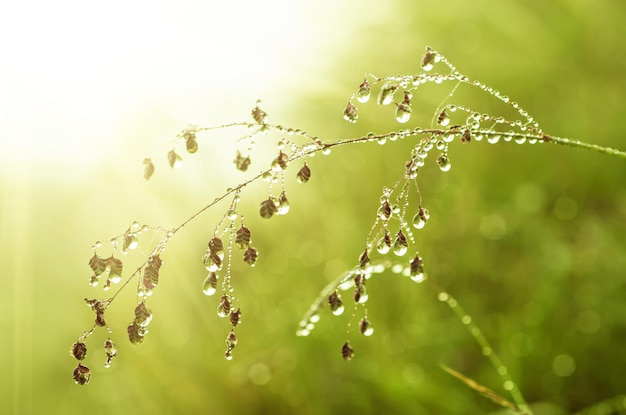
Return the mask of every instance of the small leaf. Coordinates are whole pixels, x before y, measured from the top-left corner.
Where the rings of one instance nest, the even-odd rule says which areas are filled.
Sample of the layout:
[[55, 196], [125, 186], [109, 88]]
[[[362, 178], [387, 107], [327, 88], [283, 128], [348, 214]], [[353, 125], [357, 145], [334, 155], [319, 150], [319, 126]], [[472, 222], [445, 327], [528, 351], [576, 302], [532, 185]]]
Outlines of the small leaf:
[[247, 171], [249, 166], [251, 162], [249, 156], [244, 157], [238, 150], [237, 153], [234, 163], [235, 164], [237, 169], [243, 172]]
[[171, 168], [180, 168], [182, 165], [182, 159], [174, 150], [170, 150], [172, 151], [169, 151], [167, 156], [168, 160], [168, 162]]
[[155, 168], [153, 163], [151, 159], [149, 158], [145, 158], [143, 162], [144, 166], [144, 179], [148, 182], [154, 173], [155, 169]]
[[160, 268], [162, 264], [162, 260], [160, 259], [159, 255], [153, 255], [148, 260], [148, 264], [144, 271], [143, 283], [144, 287], [148, 290], [152, 290], [158, 285], [159, 273]]
[[129, 324], [128, 328], [127, 329], [129, 340], [132, 344], [140, 344], [143, 340], [144, 336], [146, 332], [134, 321]]
[[393, 101], [395, 92], [398, 88], [398, 85], [384, 84], [381, 89], [378, 96], [377, 101], [378, 105], [389, 105]]
[[203, 262], [207, 271], [212, 272], [218, 271], [222, 269], [223, 265], [222, 259], [214, 252], [210, 251], [204, 255]]
[[105, 327], [106, 325], [106, 321], [104, 317], [104, 312], [102, 312], [98, 311], [97, 313], [96, 311], [96, 317], [95, 322], [96, 326], [101, 327]]
[[74, 369], [73, 374], [73, 378], [76, 384], [83, 385], [85, 385], [89, 383], [91, 375], [90, 370], [89, 368], [79, 363], [77, 367]]
[[346, 107], [344, 110], [343, 114], [343, 118], [347, 121], [351, 123], [355, 123], [356, 122], [358, 118], [357, 109], [351, 102], [348, 102]]
[[250, 230], [246, 227], [242, 225], [236, 232], [235, 239], [235, 243], [238, 248], [242, 249], [246, 247], [250, 244], [251, 239], [251, 235]]
[[329, 305], [333, 314], [337, 316], [342, 314], [344, 311], [344, 307], [341, 298], [337, 292], [338, 291], [335, 291], [329, 296], [328, 301]]
[[256, 263], [258, 256], [258, 251], [254, 248], [249, 246], [247, 250], [244, 253], [244, 254], [243, 258], [246, 263], [254, 267]]
[[138, 241], [137, 236], [133, 233], [132, 233], [128, 231], [124, 234], [122, 246], [122, 252], [125, 253], [129, 250], [134, 250], [138, 245]]
[[96, 276], [100, 276], [106, 269], [107, 265], [106, 261], [102, 258], [97, 256], [95, 253], [94, 256], [90, 259], [89, 264], [90, 267], [93, 271]]
[[87, 348], [84, 342], [75, 342], [72, 346], [72, 347], [70, 351], [73, 357], [80, 361], [82, 361], [86, 356], [87, 352]]
[[277, 215], [283, 215], [287, 214], [290, 208], [290, 205], [288, 200], [284, 191], [279, 195], [278, 200], [278, 204], [276, 212]]
[[236, 310], [231, 311], [229, 318], [230, 321], [233, 327], [235, 327], [241, 323], [241, 311], [239, 308]]
[[106, 259], [106, 264], [109, 270], [109, 280], [114, 283], [118, 283], [121, 279], [121, 275], [123, 270], [123, 264], [121, 260], [112, 256]]
[[278, 156], [274, 159], [271, 165], [273, 171], [278, 172], [280, 172], [286, 170], [288, 164], [289, 156], [281, 151], [280, 151]]
[[[209, 241], [208, 246], [210, 251], [222, 256], [221, 260], [222, 258], [223, 260], [223, 242], [220, 238], [216, 237], [214, 237]], [[219, 254], [222, 253], [221, 255]]]
[[134, 311], [135, 317], [134, 322], [138, 325], [142, 327], [146, 327], [151, 322], [152, 318], [152, 314], [148, 307], [146, 306], [144, 301], [143, 301], [137, 305]]
[[196, 153], [198, 149], [198, 146], [195, 132], [191, 130], [187, 130], [183, 132], [183, 138], [185, 139], [186, 143], [186, 150], [191, 154]]
[[268, 118], [267, 113], [260, 108], [261, 104], [260, 100], [256, 101], [256, 105], [253, 109], [251, 114], [253, 118], [258, 124], [263, 125], [267, 124], [268, 120]]
[[346, 361], [350, 361], [354, 356], [354, 351], [349, 342], [350, 341], [346, 341], [342, 346], [342, 356]]
[[268, 219], [272, 217], [277, 210], [277, 207], [272, 197], [268, 199], [263, 201], [260, 206], [260, 214], [262, 218]]

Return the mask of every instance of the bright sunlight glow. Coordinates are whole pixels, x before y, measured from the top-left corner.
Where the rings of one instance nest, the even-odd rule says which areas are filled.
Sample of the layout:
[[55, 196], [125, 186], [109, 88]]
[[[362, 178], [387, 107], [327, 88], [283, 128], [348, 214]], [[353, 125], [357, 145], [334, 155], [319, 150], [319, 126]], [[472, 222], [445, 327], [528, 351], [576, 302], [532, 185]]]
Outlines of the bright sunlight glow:
[[[100, 2], [61, 0], [53, 2], [36, 1], [7, 2], [0, 7], [0, 37], [3, 43], [3, 61], [10, 63], [1, 67], [0, 93], [0, 174], [36, 168], [47, 175], [57, 167], [95, 168], [106, 160], [137, 162], [141, 152], [168, 141], [189, 123], [211, 123], [232, 121], [246, 116], [257, 98], [277, 95], [271, 90], [282, 80], [289, 79], [294, 69], [319, 65], [315, 50], [327, 41], [320, 26], [331, 27], [341, 17], [340, 6], [333, 6], [331, 0], [206, 2], [189, 0], [177, 2], [118, 1]], [[129, 149], [136, 149], [137, 153], [127, 154]]]

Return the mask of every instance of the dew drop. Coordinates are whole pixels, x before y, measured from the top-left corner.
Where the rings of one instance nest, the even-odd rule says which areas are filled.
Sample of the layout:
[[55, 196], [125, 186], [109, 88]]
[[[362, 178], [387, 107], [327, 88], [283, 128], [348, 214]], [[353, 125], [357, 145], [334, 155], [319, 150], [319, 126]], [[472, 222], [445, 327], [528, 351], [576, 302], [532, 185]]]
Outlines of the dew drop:
[[357, 120], [358, 116], [357, 112], [357, 108], [350, 102], [349, 101], [343, 113], [343, 118], [347, 121], [351, 123], [355, 123]]
[[451, 164], [448, 157], [446, 153], [441, 153], [437, 158], [437, 163], [439, 167], [442, 172], [448, 172], [451, 168]]
[[384, 255], [384, 254], [388, 253], [391, 249], [392, 242], [388, 232], [385, 232], [385, 234], [378, 242], [376, 248], [377, 248], [377, 252]]
[[516, 137], [515, 142], [518, 144], [524, 144], [526, 142], [526, 138], [525, 136], [521, 136], [517, 138]]
[[332, 310], [333, 315], [337, 316], [342, 315], [345, 309], [343, 305], [340, 305]]
[[234, 209], [230, 209], [227, 213], [227, 215], [226, 215], [229, 220], [233, 220], [237, 219], [238, 215], [236, 211]]
[[348, 341], [346, 341], [342, 346], [342, 356], [346, 361], [350, 361], [354, 356], [354, 349], [353, 349]]
[[428, 210], [421, 207], [420, 208], [419, 210], [413, 218], [412, 223], [413, 227], [417, 229], [422, 229], [426, 224], [430, 217], [430, 214]]
[[215, 294], [217, 290], [216, 291], [217, 282], [219, 277], [218, 276], [215, 272], [211, 272], [206, 278], [203, 283], [202, 286], [202, 290], [205, 295], [210, 296], [214, 295]]
[[400, 229], [397, 234], [393, 246], [393, 251], [396, 256], [401, 256], [405, 255], [408, 249], [408, 243], [405, 236], [404, 235]]
[[228, 316], [232, 310], [232, 304], [229, 299], [226, 295], [223, 295], [220, 300], [220, 304], [219, 304], [217, 309], [217, 313], [219, 317], [224, 318]]
[[426, 52], [421, 61], [421, 65], [423, 70], [425, 71], [429, 71], [433, 69], [436, 59], [437, 55], [435, 51], [431, 48], [427, 46]]
[[311, 331], [306, 328], [300, 328], [300, 329], [296, 331], [296, 336], [303, 337], [305, 337], [309, 335]]
[[489, 135], [487, 138], [487, 142], [491, 144], [497, 144], [499, 141], [501, 137], [499, 134], [494, 134], [496, 135]]
[[376, 102], [380, 105], [390, 105], [393, 101], [394, 95], [397, 89], [397, 85], [384, 84], [381, 89]]
[[308, 182], [311, 176], [311, 172], [309, 167], [306, 164], [298, 171], [297, 176], [297, 182], [300, 183], [304, 183]]
[[371, 94], [371, 89], [370, 85], [367, 80], [364, 80], [359, 87], [359, 88], [356, 94], [356, 99], [361, 103], [365, 103], [369, 101]]
[[401, 123], [405, 123], [408, 122], [411, 116], [411, 107], [408, 105], [404, 103], [399, 103], [401, 104], [397, 104], [397, 106], [395, 116], [396, 120]]
[[167, 156], [170, 167], [176, 169], [182, 167], [183, 161], [182, 163], [182, 158], [173, 150], [171, 150], [168, 154]]
[[373, 334], [374, 330], [367, 318], [364, 317], [360, 320], [359, 325], [359, 329], [362, 335], [366, 336], [367, 337], [371, 336]]
[[343, 302], [337, 292], [335, 291], [329, 296], [328, 301], [330, 307], [333, 314], [337, 316], [343, 314], [344, 310]]
[[437, 120], [438, 124], [445, 127], [445, 126], [449, 125], [450, 121], [450, 118], [446, 112], [445, 108], [438, 116]]
[[449, 134], [444, 134], [442, 137], [442, 141], [443, 139], [444, 143], [450, 143], [454, 140], [455, 134], [453, 133], [447, 133]]
[[364, 284], [360, 284], [355, 287], [354, 292], [354, 299], [355, 303], [362, 304], [366, 303], [369, 297], [365, 286]]
[[288, 213], [290, 208], [290, 205], [285, 193], [286, 192], [282, 192], [279, 197], [278, 200], [278, 205], [276, 210], [276, 214], [279, 215], [284, 215]]

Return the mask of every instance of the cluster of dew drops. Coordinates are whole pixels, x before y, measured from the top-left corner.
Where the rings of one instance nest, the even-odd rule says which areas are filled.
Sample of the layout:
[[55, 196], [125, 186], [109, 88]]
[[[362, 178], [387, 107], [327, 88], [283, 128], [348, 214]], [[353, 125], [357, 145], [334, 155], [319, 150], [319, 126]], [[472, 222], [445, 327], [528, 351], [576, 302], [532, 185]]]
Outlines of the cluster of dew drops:
[[[240, 188], [235, 193], [230, 206], [222, 219], [215, 228], [214, 234], [208, 244], [207, 250], [203, 258], [203, 263], [208, 273], [202, 284], [202, 292], [208, 296], [214, 296], [217, 292], [221, 292], [216, 314], [221, 318], [227, 319], [230, 323], [231, 329], [226, 338], [226, 347], [225, 358], [230, 361], [233, 357], [232, 353], [238, 340], [234, 329], [242, 322], [242, 311], [238, 299], [235, 295], [232, 283], [232, 259], [236, 248], [243, 252], [242, 258], [245, 263], [252, 267], [256, 265], [260, 253], [252, 244], [252, 231], [246, 226], [244, 217], [238, 210], [238, 205], [240, 201]], [[263, 180], [269, 183], [268, 197], [259, 204], [259, 215], [265, 219], [285, 215], [290, 211], [290, 204], [286, 194], [284, 176], [289, 164], [289, 155], [283, 151], [291, 143], [286, 140], [279, 140], [278, 145], [278, 153], [271, 163], [270, 167], [262, 176]], [[238, 151], [234, 163], [237, 169], [246, 172], [251, 162], [249, 153], [253, 145], [249, 145], [247, 151], [243, 152]], [[267, 123], [267, 115], [260, 107], [260, 101], [252, 112], [252, 116], [261, 127], [261, 131], [270, 127]], [[298, 183], [307, 183], [311, 176], [311, 169], [304, 160], [303, 166], [296, 172], [296, 179]], [[272, 192], [272, 185], [280, 181], [281, 188], [278, 195], [274, 196]], [[280, 131], [283, 127], [277, 126], [272, 127]], [[254, 135], [245, 137], [252, 140]]]
[[[411, 101], [414, 91], [419, 85], [430, 82], [440, 84], [446, 81], [469, 84], [495, 97], [517, 111], [522, 120], [509, 121], [503, 118], [479, 113], [463, 106], [448, 104], [436, 110], [433, 120], [439, 126], [428, 130], [418, 127], [411, 130], [405, 129], [381, 135], [368, 134], [368, 138], [381, 144], [401, 138], [416, 136], [424, 136], [413, 149], [402, 178], [391, 188], [384, 188], [376, 218], [368, 236], [366, 247], [359, 259], [359, 265], [340, 280], [333, 291], [325, 294], [325, 301], [334, 315], [342, 315], [345, 309], [339, 290], [352, 289], [355, 307], [347, 329], [347, 337], [349, 337], [351, 322], [359, 305], [363, 307], [363, 316], [359, 323], [359, 331], [366, 336], [373, 334], [373, 327], [368, 319], [365, 304], [368, 298], [365, 288], [366, 281], [376, 272], [381, 272], [382, 265], [372, 265], [370, 257], [374, 250], [382, 256], [391, 252], [397, 257], [405, 257], [411, 245], [415, 246], [414, 230], [422, 230], [430, 219], [430, 211], [422, 206], [422, 198], [416, 181], [419, 169], [424, 166], [428, 156], [434, 148], [439, 151], [435, 161], [442, 172], [448, 172], [452, 167], [448, 153], [448, 147], [457, 137], [462, 144], [484, 139], [491, 144], [514, 140], [518, 144], [542, 142], [543, 135], [536, 121], [516, 103], [498, 91], [478, 81], [472, 81], [461, 73], [444, 57], [428, 46], [421, 60], [422, 73], [412, 75], [378, 78], [372, 75], [366, 76], [348, 102], [343, 114], [344, 120], [354, 124], [358, 118], [357, 103], [364, 104], [370, 101], [373, 85], [382, 83], [376, 101], [381, 106], [395, 105], [395, 118], [398, 123], [405, 124], [411, 119], [412, 112]], [[395, 263], [395, 271], [409, 277], [416, 282], [423, 282], [426, 277], [423, 260], [417, 251], [409, 263], [402, 265]], [[307, 336], [320, 319], [319, 312], [322, 302], [315, 302], [301, 321], [297, 335]], [[340, 350], [344, 359], [351, 360], [355, 352], [347, 338]], [[441, 61], [449, 70], [449, 74], [428, 74]], [[416, 211], [410, 212], [410, 196], [414, 191], [419, 202]], [[451, 126], [453, 113], [464, 114], [453, 118], [459, 118], [462, 124]], [[503, 131], [499, 126], [509, 127], [509, 131]], [[391, 230], [391, 222], [399, 224]]]

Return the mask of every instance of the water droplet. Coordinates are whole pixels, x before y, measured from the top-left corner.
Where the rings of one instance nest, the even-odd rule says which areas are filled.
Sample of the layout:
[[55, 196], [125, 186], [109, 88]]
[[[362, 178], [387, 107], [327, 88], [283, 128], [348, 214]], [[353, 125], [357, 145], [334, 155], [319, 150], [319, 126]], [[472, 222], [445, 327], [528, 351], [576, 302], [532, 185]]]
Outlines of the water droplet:
[[364, 317], [360, 320], [359, 325], [359, 329], [362, 335], [366, 336], [367, 337], [371, 336], [373, 334], [374, 330], [367, 318]]
[[424, 272], [423, 260], [417, 253], [411, 262], [410, 261], [409, 275], [413, 281], [418, 282], [423, 282], [425, 277]]
[[492, 134], [494, 135], [489, 135], [487, 138], [487, 142], [491, 144], [497, 144], [499, 141], [501, 137], [499, 134]]
[[427, 46], [426, 52], [421, 61], [421, 65], [423, 70], [425, 71], [429, 71], [433, 69], [436, 59], [437, 55], [435, 51], [431, 48]]
[[461, 142], [463, 143], [470, 142], [472, 138], [472, 137], [471, 133], [469, 129], [465, 129], [461, 137]]
[[182, 167], [183, 161], [182, 163], [182, 158], [173, 150], [171, 150], [168, 154], [167, 156], [170, 167], [176, 169]]
[[515, 138], [515, 142], [518, 144], [524, 144], [526, 142], [526, 138], [525, 136], [522, 136]]
[[385, 200], [383, 204], [379, 207], [378, 212], [378, 217], [383, 221], [388, 221], [391, 217], [392, 212], [391, 207], [388, 202], [388, 201]]
[[233, 209], [230, 209], [227, 213], [226, 215], [229, 220], [236, 220], [238, 216], [237, 212]]
[[134, 311], [135, 317], [134, 321], [138, 326], [143, 327], [148, 326], [152, 319], [152, 314], [149, 308], [146, 306], [144, 301], [141, 301], [136, 307]]
[[186, 150], [191, 154], [196, 153], [198, 149], [198, 144], [195, 137], [195, 134], [192, 135], [194, 136], [190, 136], [186, 138]]
[[325, 145], [321, 152], [324, 155], [329, 155], [331, 152], [331, 147], [329, 145]]
[[309, 335], [311, 331], [306, 328], [300, 328], [300, 329], [296, 331], [296, 336], [303, 337], [305, 337]]
[[413, 227], [417, 229], [422, 229], [426, 224], [430, 217], [430, 214], [428, 210], [421, 207], [420, 208], [419, 210], [413, 218], [412, 223]]
[[405, 255], [408, 249], [408, 243], [406, 238], [400, 229], [397, 234], [393, 246], [393, 251], [396, 256], [401, 256]]
[[362, 304], [366, 303], [369, 297], [367, 293], [367, 291], [364, 284], [359, 284], [355, 287], [354, 292], [354, 299], [355, 303]]
[[275, 198], [270, 197], [262, 202], [260, 206], [260, 210], [259, 211], [262, 218], [268, 219], [272, 217], [276, 212], [277, 208], [275, 201]]
[[107, 339], [104, 344], [104, 349], [107, 356], [107, 358], [105, 363], [105, 367], [108, 368], [110, 367], [111, 361], [117, 354], [117, 349], [115, 345], [111, 339]]
[[220, 300], [220, 302], [218, 306], [217, 311], [218, 316], [224, 318], [228, 316], [232, 310], [232, 304], [229, 299], [227, 295], [223, 295]]
[[148, 182], [154, 173], [155, 169], [155, 167], [150, 158], [145, 158], [143, 162], [144, 166], [144, 179]]
[[290, 205], [285, 193], [286, 192], [281, 192], [278, 199], [278, 206], [276, 210], [276, 214], [279, 215], [284, 215], [288, 213], [290, 208]]
[[350, 102], [349, 101], [343, 113], [343, 118], [347, 121], [351, 123], [355, 123], [357, 120], [358, 116], [357, 112], [357, 108]]
[[346, 361], [350, 361], [354, 356], [354, 351], [352, 347], [350, 345], [349, 341], [346, 341], [342, 346], [342, 356]]
[[451, 168], [451, 164], [448, 157], [446, 153], [441, 153], [437, 158], [437, 163], [439, 167], [442, 172], [446, 172], [450, 170]]
[[411, 116], [411, 108], [408, 104], [402, 103], [398, 104], [397, 105], [395, 116], [396, 120], [401, 123], [405, 123], [408, 122]]
[[258, 251], [254, 248], [250, 246], [249, 246], [245, 252], [244, 251], [243, 259], [246, 263], [253, 267], [256, 265], [256, 262], [258, 258]]
[[333, 314], [337, 316], [343, 314], [344, 310], [343, 302], [342, 302], [341, 298], [337, 292], [335, 291], [329, 296], [328, 301], [330, 307]]
[[445, 126], [449, 125], [450, 121], [450, 118], [446, 112], [445, 108], [438, 116], [437, 120], [438, 124], [445, 127]]
[[203, 283], [202, 286], [202, 290], [205, 295], [210, 296], [214, 295], [216, 292], [217, 282], [219, 278], [219, 277], [215, 272], [211, 272], [206, 278]]
[[442, 136], [442, 140], [446, 143], [450, 143], [454, 140], [455, 136], [455, 134], [453, 133], [447, 133], [449, 134], [445, 134]]
[[381, 254], [385, 254], [389, 252], [391, 249], [392, 241], [387, 231], [385, 234], [382, 238], [381, 237], [377, 244], [377, 252]]
[[364, 80], [359, 87], [359, 88], [356, 94], [356, 99], [361, 103], [365, 103], [369, 101], [371, 94], [371, 89], [370, 85], [367, 80]]
[[300, 183], [304, 183], [308, 182], [311, 176], [311, 172], [309, 167], [306, 164], [298, 171], [297, 176], [297, 182]]
[[393, 101], [394, 95], [398, 87], [396, 85], [384, 84], [381, 89], [376, 102], [380, 105], [390, 105]]

